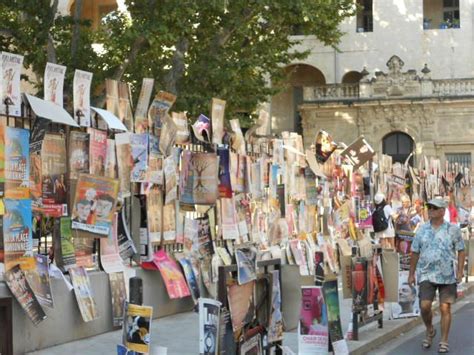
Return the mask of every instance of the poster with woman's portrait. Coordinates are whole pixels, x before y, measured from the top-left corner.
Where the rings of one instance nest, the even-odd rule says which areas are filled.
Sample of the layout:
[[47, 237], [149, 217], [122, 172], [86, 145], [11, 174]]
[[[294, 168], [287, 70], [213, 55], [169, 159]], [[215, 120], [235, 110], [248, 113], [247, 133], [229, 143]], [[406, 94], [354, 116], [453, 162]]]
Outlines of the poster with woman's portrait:
[[66, 67], [61, 65], [50, 63], [48, 62], [45, 69], [44, 78], [44, 100], [52, 102], [57, 105], [63, 107], [63, 90]]
[[316, 136], [316, 158], [319, 163], [324, 163], [328, 160], [330, 156], [337, 148], [337, 144], [333, 140], [331, 136], [327, 132], [323, 130], [319, 130]]

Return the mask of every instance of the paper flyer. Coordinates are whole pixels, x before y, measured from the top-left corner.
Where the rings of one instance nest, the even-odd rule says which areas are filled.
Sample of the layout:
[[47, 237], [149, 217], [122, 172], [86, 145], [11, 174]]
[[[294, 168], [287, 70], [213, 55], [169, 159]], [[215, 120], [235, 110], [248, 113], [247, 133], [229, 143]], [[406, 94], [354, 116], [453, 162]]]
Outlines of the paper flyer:
[[33, 269], [37, 266], [33, 257], [32, 226], [32, 219], [31, 200], [16, 200], [4, 199], [5, 213], [3, 216], [3, 229], [5, 269], [8, 270], [19, 264], [23, 271]]
[[71, 267], [76, 267], [76, 254], [74, 244], [72, 239], [71, 222], [71, 217], [62, 217], [59, 221], [60, 245], [60, 249], [59, 253], [55, 254], [56, 264], [64, 270], [67, 271]]
[[398, 303], [392, 303], [391, 307], [392, 313], [392, 317], [395, 319], [412, 317], [416, 317], [420, 315], [418, 287], [409, 285], [408, 280], [409, 271], [399, 271], [398, 301]]
[[109, 178], [113, 178], [113, 179], [117, 178], [116, 167], [117, 164], [116, 159], [116, 153], [115, 140], [111, 139], [107, 139], [106, 147], [106, 152], [105, 169], [104, 176]]
[[121, 197], [126, 197], [130, 196], [130, 189], [131, 171], [133, 166], [133, 162], [130, 143], [130, 133], [123, 133], [119, 134], [115, 134], [117, 166], [118, 170], [118, 176], [120, 184], [120, 193]]
[[0, 126], [0, 134], [3, 138], [4, 146], [4, 179], [5, 197], [13, 199], [28, 199], [30, 194], [29, 186], [30, 180], [29, 174], [30, 170], [29, 143], [29, 131], [24, 129]]
[[76, 120], [79, 119], [79, 125], [83, 127], [90, 127], [91, 125], [90, 93], [91, 84], [93, 75], [91, 72], [84, 71], [76, 69], [75, 72], [73, 82], [73, 101], [74, 117]]
[[199, 353], [205, 355], [218, 355], [218, 346], [220, 322], [220, 311], [221, 303], [213, 299], [205, 298], [199, 298]]
[[160, 137], [161, 135], [161, 130], [164, 119], [169, 110], [176, 100], [176, 96], [170, 93], [162, 91], [159, 91], [154, 98], [152, 102], [148, 111], [148, 122], [149, 128], [155, 136]]
[[147, 213], [146, 215], [147, 219], [148, 237], [151, 243], [161, 243], [162, 224], [163, 202], [163, 196], [160, 187], [154, 184], [150, 189], [146, 197]]
[[163, 240], [166, 242], [174, 242], [176, 239], [176, 203], [171, 203], [167, 205], [164, 205], [162, 210], [163, 216]]
[[92, 176], [92, 175], [81, 174], [77, 183], [72, 214], [72, 229], [81, 229], [93, 233], [108, 236], [111, 228], [115, 209], [118, 191], [118, 180], [108, 178]]
[[132, 256], [138, 252], [128, 230], [127, 222], [125, 218], [125, 214], [122, 211], [118, 213], [118, 220], [117, 235], [120, 257], [125, 261], [132, 257]]
[[66, 67], [61, 65], [50, 63], [48, 62], [46, 65], [44, 75], [44, 100], [52, 102], [58, 106], [63, 107], [63, 90]]
[[212, 98], [211, 107], [212, 132], [212, 143], [217, 144], [222, 144], [222, 140], [224, 133], [224, 117], [225, 111], [226, 101], [216, 98]]
[[256, 261], [257, 256], [257, 252], [256, 247], [250, 246], [248, 247], [241, 247], [236, 249], [235, 252], [236, 260], [238, 268], [238, 281], [239, 285], [244, 284], [256, 279], [257, 268]]
[[255, 317], [254, 290], [255, 292], [255, 280], [242, 285], [234, 284], [228, 287], [228, 299], [232, 323], [234, 334], [239, 332], [246, 324], [251, 322]]
[[245, 157], [232, 152], [230, 152], [230, 174], [231, 182], [230, 184], [234, 193], [242, 193], [246, 192], [246, 179], [245, 181], [246, 173], [246, 161]]
[[142, 353], [150, 353], [150, 344], [151, 340], [150, 336], [153, 308], [149, 306], [134, 305], [126, 302], [125, 307], [123, 325], [123, 343], [129, 351], [136, 351]]
[[210, 143], [211, 139], [211, 122], [209, 118], [202, 114], [201, 114], [192, 126], [193, 132], [195, 136], [198, 140], [203, 142]]
[[165, 204], [169, 204], [177, 198], [177, 180], [176, 163], [172, 155], [164, 159], [164, 166], [165, 188]]
[[280, 277], [280, 273], [277, 269], [271, 272], [272, 278], [271, 305], [269, 324], [267, 331], [268, 333], [268, 342], [270, 343], [278, 341], [283, 340], [283, 327], [282, 304], [281, 296]]
[[130, 99], [131, 94], [129, 84], [125, 82], [118, 82], [119, 107], [119, 111], [118, 118], [123, 122], [125, 126], [129, 131], [133, 131], [134, 126], [132, 109]]
[[159, 139], [153, 135], [149, 135], [149, 153], [148, 160], [147, 181], [151, 184], [163, 185], [164, 178], [163, 167], [163, 157], [160, 152], [159, 147]]
[[174, 299], [186, 297], [191, 295], [185, 279], [175, 260], [169, 257], [164, 250], [160, 250], [154, 253], [153, 262], [159, 269], [166, 287], [168, 295], [170, 299]]
[[98, 318], [99, 316], [96, 303], [93, 296], [88, 275], [86, 271], [83, 267], [78, 267], [74, 268], [69, 268], [69, 274], [73, 285], [76, 298], [80, 311], [82, 317], [84, 322], [88, 322]]
[[256, 334], [243, 342], [240, 346], [240, 355], [263, 355], [261, 339], [261, 334]]
[[123, 325], [124, 304], [127, 299], [127, 295], [125, 281], [124, 272], [113, 272], [108, 274], [111, 293], [113, 327], [119, 327]]
[[190, 134], [188, 126], [188, 120], [185, 112], [172, 112], [171, 116], [173, 121], [176, 126], [177, 130], [176, 135], [176, 144], [184, 144], [188, 142], [189, 142], [189, 136]]
[[177, 258], [178, 261], [182, 268], [189, 288], [195, 304], [197, 304], [198, 300], [200, 296], [199, 281], [194, 272], [191, 261], [187, 258], [183, 256]]
[[234, 198], [220, 198], [221, 223], [222, 231], [222, 235], [224, 240], [234, 239], [234, 240], [239, 238], [239, 231], [237, 218], [237, 214], [235, 206]]
[[317, 286], [305, 286], [301, 288], [302, 300], [301, 298], [300, 319], [298, 329], [298, 344], [299, 354], [328, 354], [328, 344], [329, 340], [328, 325], [328, 318], [326, 306], [323, 295], [322, 288]]
[[104, 131], [92, 128], [88, 128], [89, 138], [89, 158], [90, 174], [98, 176], [103, 177], [105, 173], [105, 165], [107, 150], [107, 133]]
[[232, 188], [231, 183], [230, 168], [229, 164], [230, 162], [229, 149], [227, 148], [218, 147], [217, 153], [219, 160], [219, 198], [232, 198]]
[[231, 128], [233, 132], [233, 135], [231, 141], [231, 145], [232, 149], [240, 155], [245, 155], [246, 153], [246, 145], [243, 133], [238, 119], [233, 119], [229, 120]]
[[109, 238], [100, 238], [100, 260], [102, 267], [107, 274], [115, 273], [124, 271], [124, 265], [121, 257], [120, 256], [118, 242], [117, 238], [117, 234], [118, 214], [114, 213], [113, 222]]
[[47, 317], [32, 290], [23, 272], [18, 265], [5, 272], [5, 280], [8, 287], [32, 322], [35, 326], [47, 318]]
[[130, 134], [130, 139], [131, 151], [133, 162], [133, 166], [131, 172], [131, 182], [145, 182], [146, 178], [148, 155], [148, 134], [144, 133], [145, 134]]
[[48, 260], [48, 256], [44, 255], [37, 254], [35, 255], [36, 269], [28, 270], [24, 271], [26, 277], [29, 284], [40, 304], [50, 308], [54, 308], [53, 298], [50, 281], [49, 273]]
[[8, 111], [9, 115], [16, 116], [21, 116], [21, 106], [20, 79], [23, 63], [23, 56], [6, 52], [1, 52], [1, 67], [0, 90], [1, 94], [0, 107], [0, 114], [6, 115], [7, 111], [7, 107], [4, 100], [9, 99]]
[[69, 137], [69, 163], [70, 179], [78, 179], [80, 173], [89, 173], [89, 134], [85, 132], [77, 131], [71, 131]]
[[30, 148], [30, 153], [34, 152], [35, 154], [40, 152], [44, 137], [51, 121], [40, 117], [36, 117], [33, 121], [32, 127], [30, 129], [30, 138], [29, 142]]
[[193, 252], [198, 250], [198, 240], [199, 222], [198, 220], [185, 217], [184, 226], [184, 251], [187, 253]]
[[147, 114], [153, 89], [154, 82], [154, 78], [143, 78], [141, 90], [139, 96], [138, 101], [135, 112], [135, 133], [146, 133], [148, 130], [148, 118]]

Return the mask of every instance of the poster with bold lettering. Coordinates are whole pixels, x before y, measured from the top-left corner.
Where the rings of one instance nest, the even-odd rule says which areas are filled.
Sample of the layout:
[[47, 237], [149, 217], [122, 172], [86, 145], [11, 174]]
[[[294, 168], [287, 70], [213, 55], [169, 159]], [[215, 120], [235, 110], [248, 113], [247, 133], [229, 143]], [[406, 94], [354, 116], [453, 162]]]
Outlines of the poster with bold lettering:
[[200, 298], [198, 307], [199, 311], [199, 353], [206, 355], [218, 355], [218, 345], [220, 325], [220, 312], [221, 302], [208, 298]]
[[63, 90], [66, 67], [61, 65], [50, 63], [48, 62], [45, 68], [44, 79], [44, 100], [52, 102], [57, 105], [63, 107]]
[[317, 286], [305, 286], [301, 288], [302, 299], [301, 297], [300, 319], [298, 327], [298, 346], [300, 354], [328, 354], [328, 343], [329, 339], [328, 332], [328, 319], [326, 305], [324, 300], [322, 288]]
[[0, 127], [0, 134], [4, 134], [5, 149], [4, 147], [5, 157], [5, 197], [13, 199], [28, 199], [30, 194], [29, 186], [30, 180], [29, 174], [30, 168], [29, 145], [29, 133], [27, 130], [23, 129], [8, 127]]
[[0, 114], [7, 114], [7, 105], [5, 105], [6, 100], [8, 103], [8, 114], [14, 116], [21, 116], [21, 105], [20, 82], [20, 78], [23, 61], [23, 56], [6, 52], [1, 52], [1, 66], [0, 89], [1, 96], [0, 105]]
[[90, 97], [90, 91], [93, 74], [89, 72], [76, 69], [75, 72], [73, 82], [73, 96], [74, 116], [76, 120], [79, 119], [80, 126], [87, 127], [91, 127], [91, 120]]

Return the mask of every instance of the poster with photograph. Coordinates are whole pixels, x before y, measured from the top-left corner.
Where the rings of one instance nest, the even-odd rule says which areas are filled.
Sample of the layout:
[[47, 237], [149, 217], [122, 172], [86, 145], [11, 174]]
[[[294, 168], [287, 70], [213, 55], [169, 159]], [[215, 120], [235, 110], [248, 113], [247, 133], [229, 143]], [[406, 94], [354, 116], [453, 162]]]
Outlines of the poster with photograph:
[[191, 295], [196, 305], [200, 296], [199, 280], [194, 272], [191, 260], [181, 255], [177, 259], [182, 268], [189, 288], [191, 292]]
[[268, 341], [269, 343], [278, 341], [283, 340], [283, 328], [282, 305], [281, 295], [280, 278], [280, 274], [279, 270], [273, 270], [271, 273], [272, 282], [271, 301], [271, 310], [268, 329]]
[[72, 241], [71, 221], [71, 217], [63, 217], [58, 221], [59, 227], [59, 233], [60, 235], [58, 239], [60, 240], [59, 252], [55, 254], [55, 259], [57, 266], [66, 271], [70, 268], [76, 266], [76, 254], [73, 239]]
[[114, 213], [113, 222], [109, 238], [100, 238], [100, 260], [102, 267], [106, 273], [114, 273], [124, 271], [124, 265], [121, 257], [120, 256], [118, 242], [117, 238], [117, 234], [118, 214]]
[[40, 304], [50, 308], [54, 308], [53, 297], [51, 289], [49, 273], [48, 259], [48, 255], [42, 255], [38, 254], [35, 255], [36, 269], [28, 270], [24, 271], [26, 277], [29, 284]]
[[341, 157], [345, 158], [346, 163], [352, 166], [354, 171], [371, 159], [375, 155], [375, 151], [373, 149], [364, 138], [365, 137], [361, 136], [353, 142], [346, 148], [340, 153]]
[[163, 120], [162, 124], [160, 137], [159, 142], [159, 147], [160, 151], [164, 156], [168, 156], [172, 153], [172, 149], [175, 143], [177, 134], [177, 127], [171, 117], [167, 113]]
[[188, 296], [190, 296], [190, 292], [183, 274], [176, 263], [176, 261], [168, 256], [165, 251], [162, 249], [154, 253], [153, 263], [157, 266], [161, 274], [167, 290], [168, 296], [172, 299], [182, 298]]
[[125, 126], [129, 131], [133, 131], [134, 126], [133, 123], [133, 114], [130, 99], [131, 93], [129, 84], [125, 82], [118, 82], [119, 107], [119, 112], [118, 116]]
[[52, 102], [58, 106], [63, 107], [63, 90], [66, 67], [61, 65], [50, 63], [48, 62], [46, 65], [44, 75], [44, 100]]
[[98, 177], [90, 175], [81, 174], [77, 182], [72, 215], [72, 229], [78, 229], [101, 235], [108, 236], [110, 232], [116, 205], [118, 190], [118, 180], [102, 177]]
[[125, 261], [132, 257], [133, 255], [137, 253], [137, 250], [129, 232], [125, 215], [121, 210], [118, 214], [118, 220], [117, 235], [120, 257]]
[[301, 300], [300, 317], [298, 329], [298, 348], [300, 354], [327, 354], [328, 352], [329, 337], [328, 328], [328, 318], [326, 306], [324, 299], [322, 288], [318, 286], [303, 286], [301, 289]]
[[323, 130], [319, 130], [316, 136], [316, 141], [315, 145], [316, 149], [316, 158], [319, 163], [324, 164], [328, 160], [331, 155], [337, 148], [337, 144], [333, 140], [331, 136], [327, 132]]
[[[1, 66], [0, 89], [1, 94], [0, 107], [0, 114], [6, 115], [7, 111], [12, 116], [21, 116], [21, 105], [22, 103], [20, 89], [20, 79], [23, 63], [23, 56], [6, 52], [1, 52]], [[5, 104], [6, 100], [8, 103], [8, 110]]]
[[234, 334], [239, 332], [245, 325], [251, 322], [255, 317], [255, 303], [254, 299], [255, 285], [255, 280], [242, 285], [234, 284], [228, 287], [228, 300]]
[[8, 270], [16, 265], [20, 265], [23, 270], [30, 270], [36, 267], [33, 255], [32, 228], [32, 219], [31, 200], [16, 200], [4, 199], [5, 214], [3, 216], [3, 229], [5, 269]]
[[238, 281], [239, 285], [242, 285], [256, 279], [257, 269], [257, 260], [256, 262], [257, 254], [257, 249], [253, 246], [249, 246], [247, 247], [240, 247], [235, 250], [236, 261], [238, 268]]
[[399, 272], [398, 300], [398, 303], [391, 303], [392, 317], [395, 319], [412, 317], [416, 317], [420, 315], [419, 298], [418, 287], [416, 286], [409, 285], [408, 280], [409, 271], [404, 270]]
[[111, 293], [113, 323], [113, 327], [119, 327], [123, 325], [123, 318], [125, 301], [127, 300], [127, 295], [125, 281], [124, 272], [113, 272], [108, 274]]
[[206, 215], [205, 217], [197, 218], [196, 220], [198, 224], [198, 233], [197, 244], [199, 253], [202, 257], [211, 256], [213, 253], [213, 246], [210, 228], [209, 218], [210, 217]]
[[135, 133], [146, 133], [148, 130], [148, 118], [147, 114], [153, 89], [154, 82], [154, 78], [143, 78], [141, 90], [139, 96], [138, 101], [135, 112]]
[[131, 133], [130, 136], [130, 141], [131, 151], [133, 162], [133, 166], [131, 172], [131, 182], [145, 182], [146, 178], [148, 155], [148, 134], [135, 134]]
[[[216, 202], [218, 195], [218, 168], [217, 155], [210, 153], [192, 153], [182, 156], [189, 159], [182, 162], [184, 171], [180, 175], [180, 183], [182, 187], [180, 197], [180, 202], [187, 204], [194, 204], [211, 205]], [[185, 167], [184, 163], [188, 163]]]
[[212, 98], [211, 107], [212, 132], [212, 143], [217, 144], [222, 144], [222, 140], [224, 133], [224, 120], [226, 101], [216, 98]]
[[161, 130], [164, 119], [169, 110], [176, 100], [176, 96], [170, 93], [163, 91], [159, 91], [156, 95], [152, 102], [148, 111], [148, 124], [151, 131], [155, 136], [160, 137], [161, 135]]
[[70, 131], [69, 140], [69, 165], [70, 179], [78, 180], [79, 174], [84, 173], [89, 173], [89, 134], [85, 132], [77, 131]]
[[105, 164], [105, 177], [112, 178], [114, 179], [117, 178], [116, 167], [116, 153], [115, 140], [111, 139], [107, 139], [106, 157]]
[[256, 334], [248, 339], [243, 341], [240, 346], [240, 350], [239, 354], [242, 355], [263, 355], [261, 338], [261, 334]]
[[211, 139], [211, 122], [209, 118], [202, 114], [201, 113], [195, 122], [192, 126], [193, 131], [194, 135], [199, 141], [203, 142], [210, 143]]
[[91, 72], [84, 71], [76, 69], [75, 72], [73, 82], [73, 101], [74, 117], [78, 122], [80, 126], [85, 127], [90, 127], [91, 125], [90, 93], [91, 84], [93, 75]]
[[0, 133], [4, 138], [4, 178], [5, 198], [18, 199], [28, 199], [30, 196], [29, 184], [30, 180], [29, 174], [30, 170], [29, 143], [29, 131], [24, 129], [0, 126]]
[[150, 336], [153, 308], [149, 306], [136, 305], [126, 302], [125, 307], [123, 323], [123, 343], [129, 351], [136, 351], [142, 353], [150, 353], [150, 344], [151, 340]]
[[133, 166], [133, 162], [130, 143], [130, 133], [123, 133], [119, 134], [115, 134], [116, 155], [117, 159], [118, 176], [120, 184], [120, 194], [122, 198], [130, 196], [130, 187], [131, 171]]
[[70, 268], [69, 273], [74, 290], [76, 298], [80, 311], [82, 317], [84, 322], [88, 322], [98, 318], [99, 315], [96, 303], [93, 297], [89, 278], [87, 273], [84, 267], [78, 267], [74, 268]]
[[218, 355], [218, 345], [220, 325], [220, 312], [221, 302], [208, 298], [199, 298], [199, 353], [206, 355]]
[[107, 152], [107, 133], [104, 131], [92, 128], [88, 128], [89, 138], [89, 156], [90, 174], [98, 176], [103, 177], [105, 173], [105, 164]]
[[19, 303], [29, 318], [35, 326], [47, 318], [47, 317], [31, 288], [24, 273], [21, 268], [17, 265], [5, 273], [5, 280], [8, 287]]

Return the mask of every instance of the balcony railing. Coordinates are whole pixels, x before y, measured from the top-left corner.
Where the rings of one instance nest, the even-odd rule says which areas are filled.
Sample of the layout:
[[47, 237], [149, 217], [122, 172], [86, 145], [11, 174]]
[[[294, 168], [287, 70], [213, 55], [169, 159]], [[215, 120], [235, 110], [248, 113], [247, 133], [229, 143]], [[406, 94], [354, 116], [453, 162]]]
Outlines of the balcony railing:
[[332, 100], [355, 99], [359, 97], [359, 83], [355, 84], [331, 84], [320, 86], [304, 87], [303, 93], [303, 97], [304, 101], [315, 101]]
[[449, 80], [432, 80], [433, 86], [433, 96], [465, 96], [474, 95], [474, 79], [453, 79]]

